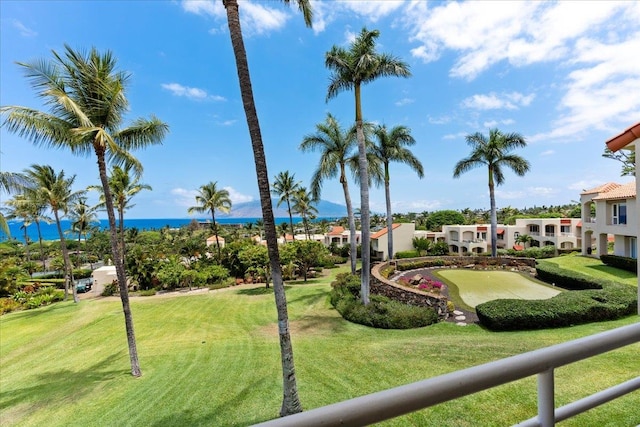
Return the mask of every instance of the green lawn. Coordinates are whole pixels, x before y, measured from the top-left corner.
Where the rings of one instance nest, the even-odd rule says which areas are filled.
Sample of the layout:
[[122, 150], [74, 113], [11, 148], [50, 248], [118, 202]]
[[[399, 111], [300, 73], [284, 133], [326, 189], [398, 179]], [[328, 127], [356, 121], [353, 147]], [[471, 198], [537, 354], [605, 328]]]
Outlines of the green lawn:
[[454, 283], [458, 290], [458, 294], [466, 305], [473, 308], [484, 302], [497, 299], [548, 299], [560, 293], [558, 289], [542, 284], [520, 273], [507, 271], [481, 271], [462, 269], [438, 270], [435, 275], [444, 279], [449, 284]]
[[[190, 296], [131, 298], [143, 377], [131, 378], [120, 302], [112, 299], [86, 300], [77, 305], [67, 302], [35, 310], [8, 314], [0, 318], [0, 421], [5, 426], [244, 426], [276, 417], [281, 403], [281, 378], [276, 313], [272, 293], [257, 289], [232, 289]], [[305, 410], [404, 384], [637, 322], [637, 316], [610, 322], [551, 330], [493, 333], [474, 325], [460, 327], [448, 322], [413, 330], [377, 330], [345, 322], [328, 303], [329, 280], [323, 279], [288, 286], [287, 291], [300, 397]], [[536, 414], [536, 379], [531, 378], [443, 404], [382, 424], [397, 426], [509, 426]], [[638, 375], [639, 344], [556, 370], [556, 404], [564, 404]], [[563, 426], [624, 426], [640, 424], [640, 395], [636, 392], [564, 423]]]
[[574, 254], [548, 259], [538, 261], [544, 263], [552, 263], [569, 270], [574, 270], [587, 275], [620, 282], [635, 286], [638, 284], [638, 279], [636, 274], [605, 265], [599, 259]]

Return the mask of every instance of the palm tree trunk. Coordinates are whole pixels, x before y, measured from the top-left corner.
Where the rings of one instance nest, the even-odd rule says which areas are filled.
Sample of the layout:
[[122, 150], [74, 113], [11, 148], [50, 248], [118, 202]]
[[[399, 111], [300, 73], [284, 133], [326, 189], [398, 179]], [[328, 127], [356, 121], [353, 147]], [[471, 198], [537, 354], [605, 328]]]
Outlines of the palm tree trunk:
[[364, 305], [369, 304], [370, 282], [370, 226], [368, 172], [365, 141], [362, 119], [360, 101], [360, 85], [356, 84], [355, 88], [356, 116], [356, 135], [358, 144], [359, 156], [359, 168], [361, 203], [360, 209], [361, 215], [361, 255], [362, 259], [361, 280], [361, 299]]
[[65, 269], [65, 294], [64, 299], [66, 300], [68, 296], [68, 290], [70, 286], [72, 287], [73, 299], [76, 304], [78, 300], [75, 286], [73, 282], [73, 273], [68, 251], [65, 238], [61, 227], [60, 220], [57, 209], [52, 208], [56, 222], [57, 228], [59, 234], [61, 247]]
[[113, 202], [108, 181], [104, 154], [104, 150], [95, 149], [98, 159], [99, 173], [105, 197], [106, 208], [108, 216], [112, 252], [118, 283], [125, 321], [125, 325], [131, 368], [131, 372], [134, 377], [138, 377], [142, 375], [140, 368], [137, 351], [132, 315], [130, 307], [128, 292], [128, 286], [118, 239]]
[[27, 231], [27, 227], [25, 225], [24, 230], [25, 248], [27, 261], [30, 262], [30, 256], [29, 243], [29, 239]]
[[43, 267], [43, 271], [47, 272], [46, 271], [46, 261], [43, 246], [41, 230], [39, 220], [36, 219], [35, 222], [37, 227], [39, 243], [40, 251], [40, 255]]
[[341, 176], [340, 181], [341, 181], [345, 198], [345, 202], [347, 210], [348, 225], [350, 232], [350, 255], [351, 273], [355, 275], [356, 273], [357, 252], [356, 233], [355, 221], [350, 194], [344, 168], [344, 164], [341, 164]]
[[241, 30], [237, 0], [223, 0], [227, 15], [229, 30], [235, 58], [240, 88], [253, 150], [267, 245], [271, 268], [276, 306], [278, 315], [278, 324], [281, 355], [283, 384], [283, 400], [280, 412], [281, 417], [302, 411], [297, 389], [292, 345], [289, 330], [289, 325], [286, 298], [282, 276], [271, 198], [267, 167], [261, 135], [259, 123], [254, 101], [248, 64]]
[[121, 257], [123, 266], [124, 264], [125, 252], [125, 248], [124, 225], [124, 207], [119, 205], [118, 210], [119, 218], [118, 222], [120, 251]]
[[386, 221], [388, 233], [388, 259], [391, 259], [393, 256], [393, 221], [391, 207], [390, 189], [389, 180], [389, 175], [388, 164], [385, 164], [385, 173], [384, 184], [385, 188], [386, 208], [386, 214], [387, 216]]
[[[287, 198], [287, 205], [290, 222], [290, 226], [292, 237], [292, 241], [295, 241], [295, 236], [292, 218], [292, 212], [291, 210], [289, 198]], [[286, 234], [285, 236], [285, 244], [286, 242]]]
[[216, 241], [217, 250], [218, 256], [218, 262], [220, 262], [221, 258], [221, 250], [219, 242], [217, 225], [215, 219], [215, 209], [212, 209], [211, 212], [212, 214], [213, 228]]
[[492, 257], [497, 257], [497, 216], [495, 199], [494, 186], [493, 173], [491, 169], [489, 171], [489, 183], [490, 205], [491, 237], [491, 251]]

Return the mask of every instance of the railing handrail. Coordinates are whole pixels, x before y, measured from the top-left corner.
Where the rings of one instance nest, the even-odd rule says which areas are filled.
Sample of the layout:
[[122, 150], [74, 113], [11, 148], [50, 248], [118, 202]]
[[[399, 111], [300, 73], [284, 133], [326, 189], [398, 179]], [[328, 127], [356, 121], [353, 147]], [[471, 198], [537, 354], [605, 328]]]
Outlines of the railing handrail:
[[558, 367], [572, 363], [635, 343], [640, 342], [640, 322], [612, 330], [506, 358], [413, 383], [355, 398], [259, 424], [260, 427], [305, 426], [362, 426], [392, 418], [537, 374], [545, 373]]

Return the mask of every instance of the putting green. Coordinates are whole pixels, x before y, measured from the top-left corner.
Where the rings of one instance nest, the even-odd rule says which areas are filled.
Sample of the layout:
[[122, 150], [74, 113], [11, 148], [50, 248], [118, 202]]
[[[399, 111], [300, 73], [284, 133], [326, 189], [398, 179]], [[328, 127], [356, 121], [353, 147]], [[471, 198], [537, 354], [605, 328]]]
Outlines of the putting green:
[[455, 284], [464, 303], [475, 308], [478, 304], [495, 299], [548, 299], [561, 292], [556, 289], [539, 283], [530, 279], [524, 275], [515, 272], [501, 271], [481, 271], [458, 269], [451, 270], [441, 270], [436, 273], [446, 280]]

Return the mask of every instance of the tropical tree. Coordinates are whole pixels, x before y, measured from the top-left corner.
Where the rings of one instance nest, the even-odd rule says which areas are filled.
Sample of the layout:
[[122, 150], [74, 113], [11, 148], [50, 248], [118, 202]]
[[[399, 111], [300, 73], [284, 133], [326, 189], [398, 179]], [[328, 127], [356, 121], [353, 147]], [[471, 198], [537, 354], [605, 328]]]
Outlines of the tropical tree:
[[[9, 172], [0, 171], [0, 195], [3, 192], [11, 193], [13, 191], [19, 191], [23, 189], [25, 184], [25, 177], [19, 173]], [[10, 238], [10, 232], [8, 224], [4, 215], [1, 211], [0, 214], [0, 230], [4, 232]]]
[[503, 184], [505, 179], [503, 169], [508, 168], [512, 170], [519, 176], [524, 176], [530, 167], [529, 162], [520, 156], [511, 153], [513, 149], [526, 147], [526, 142], [524, 137], [518, 133], [503, 133], [497, 129], [491, 129], [488, 138], [480, 132], [466, 136], [466, 141], [472, 150], [469, 156], [461, 160], [455, 165], [453, 177], [457, 178], [462, 174], [477, 167], [486, 166], [488, 170], [488, 181], [490, 201], [491, 241], [492, 258], [497, 255], [497, 218], [495, 198], [495, 186]]
[[38, 165], [34, 164], [24, 172], [33, 185], [32, 190], [37, 193], [37, 198], [45, 203], [53, 213], [59, 235], [64, 264], [65, 278], [65, 300], [68, 296], [68, 289], [72, 286], [74, 302], [78, 302], [77, 292], [73, 282], [73, 271], [66, 243], [66, 240], [61, 225], [61, 217], [67, 214], [72, 203], [82, 196], [83, 192], [73, 192], [72, 187], [76, 177], [75, 175], [66, 179], [64, 171], [56, 173], [52, 167], [47, 165]]
[[[142, 190], [152, 190], [152, 187], [146, 184], [140, 183], [140, 174], [136, 173], [132, 174], [133, 164], [126, 164], [123, 168], [118, 165], [114, 165], [108, 178], [109, 187], [118, 216], [118, 232], [120, 248], [120, 252], [123, 258], [123, 263], [126, 255], [125, 250], [124, 221], [124, 214], [126, 210], [135, 206], [130, 200]], [[101, 192], [99, 207], [106, 208], [104, 193], [102, 186], [91, 186], [88, 188], [97, 190]]]
[[41, 198], [38, 192], [28, 186], [28, 185], [24, 187], [22, 195], [25, 197], [32, 221], [35, 223], [38, 235], [41, 262], [43, 267], [43, 271], [46, 271], [46, 258], [41, 229], [40, 222], [50, 223], [54, 221], [44, 214], [47, 208], [46, 203]]
[[299, 187], [293, 194], [293, 204], [292, 209], [295, 213], [299, 214], [302, 220], [306, 235], [308, 240], [311, 238], [310, 233], [310, 222], [317, 217], [318, 211], [314, 205], [315, 201], [311, 193], [307, 191], [306, 187]]
[[138, 118], [128, 127], [121, 128], [124, 114], [130, 110], [125, 91], [130, 74], [116, 70], [116, 59], [110, 51], [99, 53], [94, 47], [88, 52], [75, 51], [66, 44], [63, 55], [52, 50], [53, 60], [38, 60], [31, 63], [19, 63], [24, 69], [27, 77], [38, 94], [50, 108], [50, 112], [44, 112], [25, 107], [15, 106], [1, 107], [0, 112], [7, 115], [4, 123], [7, 130], [25, 137], [40, 146], [69, 149], [74, 155], [89, 156], [95, 153], [101, 183], [104, 191], [110, 230], [113, 257], [124, 315], [132, 375], [141, 376], [128, 293], [128, 286], [117, 237], [113, 202], [107, 176], [107, 161], [117, 164], [132, 164], [138, 173], [143, 168], [129, 151], [161, 143], [169, 127], [154, 116], [149, 119]]
[[376, 176], [382, 176], [385, 191], [386, 207], [386, 222], [388, 237], [388, 253], [390, 258], [393, 257], [393, 217], [391, 209], [390, 182], [390, 177], [389, 166], [391, 162], [397, 162], [406, 164], [417, 173], [421, 179], [424, 175], [423, 167], [421, 163], [406, 146], [410, 146], [415, 144], [415, 140], [412, 136], [409, 128], [404, 126], [396, 126], [389, 130], [385, 125], [379, 125], [374, 128], [373, 133], [375, 137], [375, 143], [372, 149], [375, 156], [377, 158], [382, 169]]
[[356, 145], [355, 134], [354, 130], [350, 131], [344, 131], [335, 117], [328, 113], [325, 122], [316, 125], [316, 133], [305, 136], [300, 146], [301, 151], [320, 151], [320, 161], [313, 175], [311, 183], [311, 191], [314, 198], [319, 200], [323, 181], [338, 176], [343, 189], [347, 211], [348, 226], [350, 234], [350, 255], [351, 273], [356, 274], [357, 249], [355, 220], [346, 172], [353, 149]]
[[[80, 247], [80, 243], [84, 234], [85, 237], [85, 241], [92, 224], [97, 222], [96, 207], [87, 206], [87, 197], [79, 197], [77, 201], [72, 206], [70, 210], [71, 230], [78, 234], [78, 252]], [[80, 255], [77, 251], [75, 255]]]
[[[226, 9], [229, 32], [234, 53], [240, 89], [253, 150], [267, 245], [271, 267], [271, 271], [274, 287], [274, 293], [278, 317], [280, 349], [283, 372], [283, 400], [280, 412], [281, 417], [302, 411], [297, 389], [293, 353], [290, 335], [286, 300], [279, 257], [277, 238], [270, 193], [268, 172], [258, 117], [253, 94], [246, 52], [240, 22], [238, 0], [222, 0]], [[312, 14], [309, 0], [295, 0], [307, 26], [311, 28]], [[290, 0], [283, 0], [288, 4]]]
[[621, 171], [621, 176], [636, 176], [636, 151], [630, 151], [622, 150], [615, 152], [615, 153], [608, 148], [605, 148], [604, 152], [602, 155], [603, 157], [615, 160], [622, 164]]
[[376, 52], [376, 40], [380, 34], [377, 30], [369, 31], [365, 27], [351, 44], [348, 50], [334, 45], [330, 51], [325, 54], [325, 66], [332, 71], [327, 93], [327, 100], [336, 97], [340, 92], [353, 89], [355, 97], [355, 122], [359, 159], [358, 163], [361, 203], [360, 202], [362, 235], [361, 239], [362, 251], [361, 296], [363, 304], [369, 304], [370, 256], [370, 224], [369, 201], [369, 182], [366, 144], [363, 126], [363, 118], [361, 104], [361, 86], [384, 76], [395, 76], [406, 77], [410, 76], [409, 67], [406, 63], [388, 54], [381, 54]]
[[300, 187], [300, 182], [295, 182], [295, 174], [290, 174], [289, 171], [284, 171], [276, 175], [271, 191], [275, 195], [280, 197], [277, 203], [278, 208], [282, 203], [286, 201], [292, 235], [295, 241], [295, 236], [292, 217], [292, 211], [291, 202], [294, 196], [294, 194]]
[[534, 240], [533, 237], [527, 234], [520, 234], [515, 240], [516, 243], [522, 243], [524, 248], [526, 248], [528, 244], [529, 244]]
[[32, 222], [32, 217], [28, 202], [24, 194], [18, 194], [6, 201], [7, 210], [6, 219], [11, 220], [18, 219], [22, 219], [22, 224], [20, 228], [24, 231], [25, 250], [27, 261], [30, 261], [28, 228]]
[[212, 217], [212, 225], [216, 241], [218, 255], [218, 259], [221, 259], [221, 250], [219, 241], [218, 228], [215, 218], [215, 210], [226, 213], [229, 212], [232, 206], [228, 190], [224, 189], [218, 189], [217, 182], [209, 182], [209, 183], [201, 186], [195, 198], [198, 205], [187, 208], [189, 214], [196, 212], [201, 213], [210, 212]]

